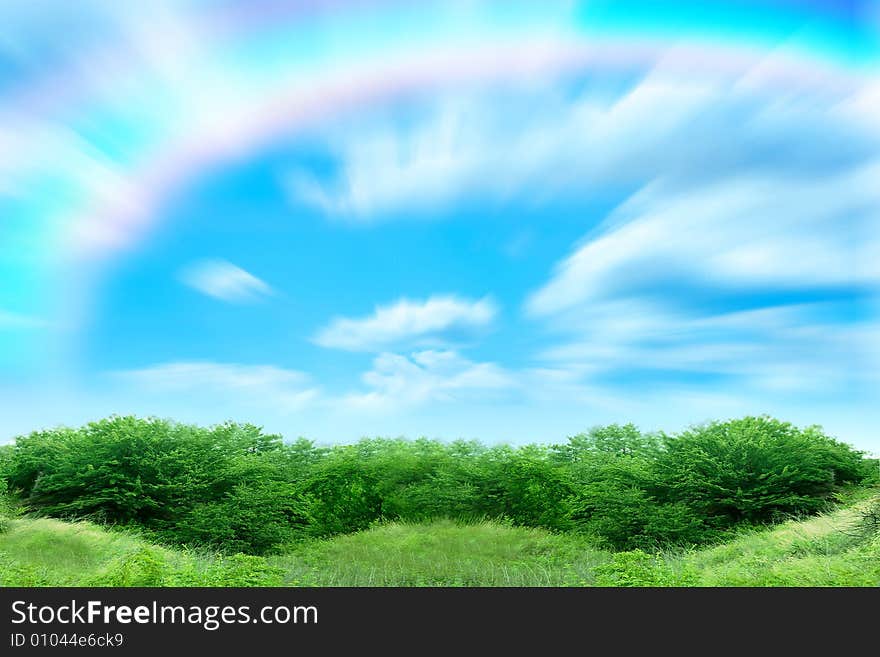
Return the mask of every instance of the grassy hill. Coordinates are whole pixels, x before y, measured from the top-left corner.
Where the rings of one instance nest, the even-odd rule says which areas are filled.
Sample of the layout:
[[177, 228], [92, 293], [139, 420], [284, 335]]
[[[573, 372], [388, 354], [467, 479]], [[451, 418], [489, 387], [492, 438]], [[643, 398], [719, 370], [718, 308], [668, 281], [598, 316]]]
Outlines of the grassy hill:
[[672, 568], [683, 567], [697, 573], [699, 585], [708, 586], [880, 586], [880, 530], [877, 524], [880, 497], [873, 496], [833, 512], [797, 521], [790, 521], [763, 531], [751, 531], [729, 542], [669, 559]]
[[358, 533], [302, 544], [288, 554], [270, 558], [271, 563], [283, 569], [286, 583], [319, 586], [546, 586], [587, 585], [593, 582], [592, 568], [608, 560], [609, 553], [594, 548], [583, 538], [569, 534], [553, 534], [541, 529], [514, 527], [494, 522], [464, 524], [444, 520], [428, 523], [391, 523]]
[[135, 534], [109, 530], [90, 523], [28, 518], [14, 519], [0, 536], [0, 586], [90, 585], [119, 586], [191, 586], [256, 585], [327, 586], [658, 586], [880, 586], [880, 533], [865, 517], [880, 501], [876, 495], [819, 516], [786, 522], [771, 528], [743, 532], [729, 542], [703, 549], [652, 554], [636, 551], [613, 553], [596, 549], [583, 537], [489, 522], [470, 524], [442, 521], [421, 524], [393, 523], [327, 540], [295, 544], [287, 553], [267, 558], [172, 549], [152, 544]]

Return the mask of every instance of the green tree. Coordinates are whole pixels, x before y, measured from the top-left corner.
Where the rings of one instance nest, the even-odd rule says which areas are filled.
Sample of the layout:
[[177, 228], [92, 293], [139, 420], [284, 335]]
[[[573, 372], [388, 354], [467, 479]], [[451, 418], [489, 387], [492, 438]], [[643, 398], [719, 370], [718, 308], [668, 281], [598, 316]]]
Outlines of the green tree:
[[237, 485], [220, 500], [195, 506], [174, 526], [171, 537], [175, 540], [187, 543], [205, 545], [228, 552], [241, 552], [260, 555], [275, 551], [285, 544], [303, 536], [309, 523], [309, 504], [294, 486], [285, 482], [268, 480], [255, 483]]
[[725, 422], [716, 422], [693, 428], [667, 440], [656, 467], [657, 472], [656, 493], [667, 501], [685, 504], [716, 526], [730, 526], [739, 522], [764, 522], [782, 514], [816, 512], [844, 485], [859, 481], [862, 474], [862, 457], [860, 453], [826, 435], [817, 426], [801, 430], [788, 423], [765, 417], [747, 417]]

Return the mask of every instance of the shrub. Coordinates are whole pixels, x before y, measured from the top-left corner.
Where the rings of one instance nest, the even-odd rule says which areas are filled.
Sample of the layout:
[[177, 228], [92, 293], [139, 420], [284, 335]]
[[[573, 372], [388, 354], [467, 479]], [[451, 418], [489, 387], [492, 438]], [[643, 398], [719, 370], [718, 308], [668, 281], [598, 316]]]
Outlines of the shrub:
[[643, 434], [632, 424], [595, 427], [560, 446], [485, 447], [475, 442], [442, 443], [434, 440], [366, 439], [354, 444], [319, 449], [303, 438], [289, 445], [251, 425], [228, 423], [205, 429], [154, 418], [113, 417], [75, 429], [63, 428], [21, 436], [12, 448], [0, 448], [0, 468], [28, 511], [46, 515], [83, 517], [142, 528], [168, 542], [208, 546], [226, 553], [268, 554], [303, 536], [326, 536], [362, 530], [385, 520], [422, 521], [446, 517], [464, 520], [490, 518], [559, 531], [577, 529], [616, 549], [654, 549], [659, 545], [704, 543], [738, 524], [762, 523], [792, 514], [817, 512], [850, 484], [869, 482], [876, 469], [861, 454], [812, 427], [803, 429], [765, 417], [710, 423], [673, 436]]
[[366, 529], [373, 522], [382, 517], [382, 501], [377, 489], [377, 484], [368, 460], [369, 454], [361, 454], [357, 446], [344, 446], [333, 450], [315, 466], [304, 485], [304, 490], [314, 501], [312, 512], [317, 521], [311, 530], [315, 535], [324, 536]]
[[587, 433], [570, 437], [567, 445], [559, 447], [555, 450], [567, 460], [574, 461], [584, 460], [596, 455], [650, 459], [656, 457], [660, 450], [661, 446], [660, 438], [656, 435], [644, 434], [632, 423], [624, 425], [615, 424], [594, 427]]
[[610, 549], [629, 550], [640, 548], [650, 549], [671, 544], [689, 546], [706, 542], [714, 534], [696, 514], [684, 504], [661, 504], [649, 497], [645, 491], [635, 487], [620, 488], [597, 485], [582, 493], [578, 499], [582, 505], [575, 512], [575, 527], [591, 536]]
[[308, 512], [306, 504], [295, 487], [284, 482], [266, 481], [250, 485], [238, 485], [221, 500], [194, 507], [180, 522], [167, 532], [172, 539], [183, 542], [204, 545], [226, 551], [259, 554], [271, 552], [301, 535], [308, 523]]
[[571, 515], [569, 505], [572, 494], [569, 478], [564, 468], [554, 461], [546, 448], [529, 445], [513, 451], [496, 460], [493, 478], [497, 481], [496, 506], [493, 516], [505, 516], [516, 524], [558, 530], [569, 529]]
[[864, 458], [862, 465], [862, 475], [861, 484], [867, 486], [880, 486], [880, 458]]
[[10, 494], [9, 494], [6, 480], [0, 479], [0, 534], [8, 530], [10, 519], [16, 514], [17, 510]]
[[666, 543], [692, 544], [705, 541], [708, 527], [687, 506], [676, 503], [660, 503], [654, 493], [656, 475], [654, 469], [659, 450], [658, 438], [650, 436], [642, 436], [633, 425], [594, 428], [589, 434], [572, 438], [564, 454], [571, 462], [569, 469], [574, 493], [570, 502], [572, 520], [577, 528], [593, 536], [608, 547], [616, 549], [652, 548]]
[[738, 420], [713, 423], [692, 429], [667, 440], [656, 465], [657, 477], [653, 490], [664, 501], [685, 504], [715, 527], [727, 527], [742, 522], [767, 522], [781, 515], [819, 511], [842, 485], [858, 482], [863, 475], [861, 454], [827, 436], [816, 426], [800, 430], [790, 424], [765, 417], [749, 417]]
[[279, 436], [264, 435], [256, 426], [228, 423], [207, 429], [172, 423], [164, 420], [113, 417], [75, 429], [61, 429], [35, 433], [17, 440], [7, 470], [10, 482], [22, 490], [27, 509], [41, 514], [80, 517], [145, 527], [172, 541], [198, 540], [215, 545], [228, 538], [230, 550], [264, 551], [289, 538], [296, 527], [304, 523], [303, 503], [286, 480]]

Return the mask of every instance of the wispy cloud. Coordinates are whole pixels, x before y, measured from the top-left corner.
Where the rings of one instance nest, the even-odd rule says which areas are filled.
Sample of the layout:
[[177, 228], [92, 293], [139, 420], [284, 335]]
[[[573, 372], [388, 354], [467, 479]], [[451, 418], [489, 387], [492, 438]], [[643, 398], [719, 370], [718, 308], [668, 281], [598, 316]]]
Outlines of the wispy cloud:
[[362, 376], [362, 380], [369, 390], [363, 393], [356, 393], [343, 397], [340, 402], [353, 409], [393, 412], [406, 407], [433, 402], [469, 402], [494, 396], [516, 387], [516, 380], [513, 375], [494, 363], [469, 361], [454, 350], [427, 350], [414, 353], [408, 356], [390, 353], [382, 353], [374, 359], [372, 369]]
[[486, 130], [490, 128], [484, 108], [462, 99], [447, 99], [442, 107], [433, 109], [431, 116], [409, 132], [401, 131], [399, 127], [377, 127], [367, 134], [358, 133], [343, 137], [339, 146], [344, 169], [340, 180], [330, 183], [320, 181], [303, 171], [290, 172], [284, 181], [289, 194], [317, 207], [330, 216], [348, 216], [365, 219], [387, 210], [402, 207], [419, 210], [434, 208], [463, 193], [476, 181], [486, 185], [486, 180], [479, 177], [497, 156], [488, 146]]
[[724, 185], [668, 194], [652, 189], [640, 193], [611, 217], [606, 228], [590, 238], [559, 264], [550, 280], [526, 301], [528, 315], [548, 321], [559, 343], [539, 354], [542, 361], [576, 371], [580, 381], [597, 385], [617, 383], [630, 389], [663, 388], [688, 379], [704, 390], [734, 390], [738, 398], [758, 400], [764, 395], [845, 400], [868, 390], [880, 364], [870, 336], [880, 334], [875, 304], [880, 277], [873, 255], [880, 247], [877, 230], [871, 226], [880, 211], [880, 198], [868, 181], [874, 169], [870, 167], [810, 185], [770, 179], [757, 185], [732, 180]]
[[874, 225], [880, 210], [880, 190], [870, 182], [880, 177], [880, 161], [820, 179], [771, 176], [726, 179], [722, 182], [684, 189], [656, 183], [645, 187], [611, 215], [605, 225], [559, 264], [550, 281], [528, 299], [527, 309], [536, 316], [547, 315], [618, 295], [646, 294], [660, 286], [670, 289], [685, 280], [706, 288], [768, 288], [799, 289], [828, 286], [874, 285], [880, 282], [880, 266], [874, 255], [880, 246]]
[[180, 280], [194, 289], [206, 295], [228, 302], [244, 302], [253, 301], [272, 294], [273, 290], [270, 286], [252, 274], [231, 263], [221, 260], [206, 260], [189, 265], [180, 272]]
[[455, 329], [470, 330], [488, 325], [494, 318], [497, 312], [494, 302], [488, 298], [473, 300], [450, 295], [435, 295], [423, 300], [401, 299], [394, 304], [377, 307], [371, 315], [359, 318], [336, 318], [314, 336], [314, 342], [322, 346], [355, 351], [378, 351], [405, 343], [436, 340], [444, 334]]
[[250, 365], [201, 361], [161, 363], [143, 368], [110, 372], [109, 376], [145, 396], [185, 395], [194, 405], [204, 403], [215, 407], [219, 402], [233, 407], [256, 406], [284, 412], [324, 409], [388, 413], [392, 414], [433, 403], [458, 402], [468, 403], [494, 397], [518, 388], [517, 375], [493, 363], [472, 361], [451, 350], [424, 350], [408, 354], [382, 353], [374, 358], [371, 369], [361, 375], [362, 389], [342, 394], [329, 394], [316, 385], [307, 373], [271, 365]]
[[298, 410], [315, 401], [319, 395], [318, 389], [311, 384], [310, 377], [302, 372], [269, 365], [248, 365], [232, 363], [200, 362], [173, 362], [154, 365], [139, 369], [111, 372], [111, 376], [146, 393], [171, 394], [186, 393], [193, 400], [209, 397], [215, 401], [221, 399], [266, 405], [282, 411]]
[[837, 317], [848, 310], [848, 302], [825, 302], [771, 307], [745, 311], [711, 313], [687, 312], [635, 302], [627, 304], [595, 304], [591, 312], [580, 315], [581, 324], [560, 335], [558, 343], [540, 352], [539, 359], [550, 367], [566, 372], [582, 385], [600, 386], [616, 380], [624, 385], [617, 387], [641, 394], [683, 385], [706, 390], [726, 390], [743, 399], [759, 400], [762, 394], [807, 395], [826, 399], [851, 396], [859, 390], [867, 390], [876, 376], [876, 353], [872, 353], [870, 334], [880, 331], [880, 324], [869, 318], [862, 322], [842, 323]]
[[[585, 196], [612, 186], [641, 185], [659, 177], [681, 184], [725, 178], [738, 173], [785, 167], [789, 173], [807, 172], [820, 173], [862, 160], [876, 152], [880, 131], [871, 128], [871, 112], [877, 109], [877, 98], [866, 81], [825, 90], [808, 101], [766, 93], [781, 72], [772, 57], [739, 70], [708, 76], [682, 76], [674, 52], [669, 52], [633, 87], [621, 94], [611, 94], [595, 85], [577, 95], [566, 91], [564, 83], [529, 88], [528, 92], [509, 98], [498, 92], [467, 96], [450, 94], [405, 123], [381, 119], [338, 129], [328, 136], [339, 165], [337, 175], [321, 177], [299, 170], [290, 172], [283, 183], [294, 200], [316, 207], [330, 216], [365, 222], [407, 216], [424, 209], [434, 210], [469, 196], [535, 200], [570, 195]], [[804, 139], [805, 134], [823, 134], [823, 140]], [[831, 154], [826, 145], [829, 140], [837, 144]]]
[[[755, 97], [750, 91], [767, 72], [755, 69], [733, 83], [689, 95], [689, 102], [670, 105], [682, 109], [652, 120], [651, 107], [667, 107], [675, 91], [648, 79], [615, 105], [626, 120], [617, 125], [607, 113], [605, 136], [617, 133], [627, 142], [609, 150], [608, 171], [631, 176], [638, 189], [559, 261], [547, 282], [528, 297], [523, 308], [531, 318], [544, 320], [557, 343], [540, 351], [537, 359], [568, 385], [643, 390], [646, 394], [683, 385], [752, 400], [802, 395], [817, 400], [842, 400], [864, 391], [879, 363], [866, 335], [880, 330], [876, 302], [880, 288], [880, 267], [874, 254], [880, 252], [880, 188], [873, 182], [880, 178], [880, 124], [876, 123], [877, 95], [872, 84], [842, 95]], [[629, 127], [646, 124], [649, 137], [633, 141]]]

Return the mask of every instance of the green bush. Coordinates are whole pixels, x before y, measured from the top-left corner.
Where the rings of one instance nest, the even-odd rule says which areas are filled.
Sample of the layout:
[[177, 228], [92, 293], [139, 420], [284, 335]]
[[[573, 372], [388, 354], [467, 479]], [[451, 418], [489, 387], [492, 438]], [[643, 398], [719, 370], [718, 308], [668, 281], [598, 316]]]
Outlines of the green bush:
[[22, 491], [25, 505], [31, 512], [62, 517], [83, 517], [119, 524], [141, 526], [177, 543], [197, 540], [215, 545], [226, 541], [228, 549], [263, 551], [288, 538], [305, 517], [298, 491], [292, 489], [284, 466], [296, 459], [280, 457], [283, 449], [280, 437], [263, 435], [258, 427], [229, 423], [206, 429], [155, 419], [113, 417], [75, 429], [60, 429], [35, 433], [18, 439], [7, 470], [10, 482]]
[[570, 503], [573, 525], [612, 549], [654, 548], [664, 544], [696, 544], [708, 539], [708, 529], [700, 518], [683, 504], [659, 502], [654, 493], [656, 478], [655, 466], [662, 449], [659, 436], [641, 434], [633, 425], [608, 425], [571, 438], [568, 445], [558, 450], [562, 458], [568, 461], [573, 493]]
[[365, 529], [373, 522], [382, 517], [382, 500], [378, 492], [378, 481], [373, 473], [368, 453], [360, 445], [335, 448], [314, 467], [305, 485], [305, 491], [314, 501], [312, 512], [317, 521], [312, 530], [315, 535], [326, 536]]
[[207, 546], [225, 551], [264, 554], [275, 550], [301, 536], [308, 524], [308, 508], [296, 488], [290, 484], [277, 481], [266, 481], [250, 485], [238, 485], [221, 500], [196, 506], [168, 532], [170, 538], [179, 541]]
[[595, 427], [585, 434], [579, 434], [570, 438], [568, 444], [555, 449], [563, 459], [570, 461], [579, 461], [600, 455], [615, 457], [628, 457], [646, 459], [650, 460], [656, 457], [661, 449], [660, 436], [642, 433], [634, 424], [619, 425], [615, 424]]
[[7, 532], [11, 519], [18, 515], [18, 506], [9, 491], [7, 483], [4, 479], [0, 479], [0, 533]]
[[865, 458], [862, 463], [862, 475], [861, 484], [867, 486], [880, 486], [880, 458]]
[[748, 417], [738, 420], [713, 423], [692, 429], [665, 441], [665, 449], [657, 459], [654, 492], [663, 501], [685, 504], [715, 527], [728, 527], [744, 522], [767, 522], [788, 514], [814, 513], [822, 509], [842, 486], [860, 481], [864, 476], [861, 453], [825, 435], [817, 426], [801, 430], [790, 424], [766, 417]]
[[15, 453], [15, 444], [4, 444], [0, 446], [0, 479], [5, 481], [8, 477], [9, 473]]
[[252, 425], [227, 423], [205, 429], [155, 418], [113, 417], [76, 429], [61, 428], [18, 438], [13, 446], [0, 449], [0, 469], [29, 513], [85, 518], [138, 528], [169, 543], [208, 547], [227, 553], [269, 554], [302, 537], [323, 537], [362, 530], [384, 521], [504, 519], [512, 524], [561, 531], [576, 529], [617, 550], [706, 543], [735, 526], [768, 522], [788, 515], [818, 512], [852, 484], [870, 481], [875, 463], [814, 427], [803, 429], [767, 417], [752, 417], [695, 427], [674, 436], [641, 433], [633, 424], [596, 427], [557, 446], [486, 447], [474, 442], [443, 443], [435, 440], [365, 439], [355, 444], [318, 448], [304, 438], [288, 445]]
[[464, 519], [507, 518], [516, 524], [561, 530], [569, 526], [568, 501], [572, 494], [564, 465], [555, 460], [549, 448], [531, 445], [515, 449], [504, 446], [487, 449], [471, 443], [457, 442], [450, 445], [424, 439], [415, 441], [375, 439], [361, 441], [354, 445], [334, 447], [316, 462], [302, 490], [311, 499], [312, 533], [321, 537], [365, 529], [377, 522], [393, 520], [418, 521], [446, 517]]
[[529, 445], [514, 451], [505, 459], [499, 460], [497, 480], [501, 483], [500, 514], [511, 519], [515, 524], [557, 530], [569, 529], [571, 515], [570, 506], [572, 491], [566, 470], [551, 459], [547, 448]]

